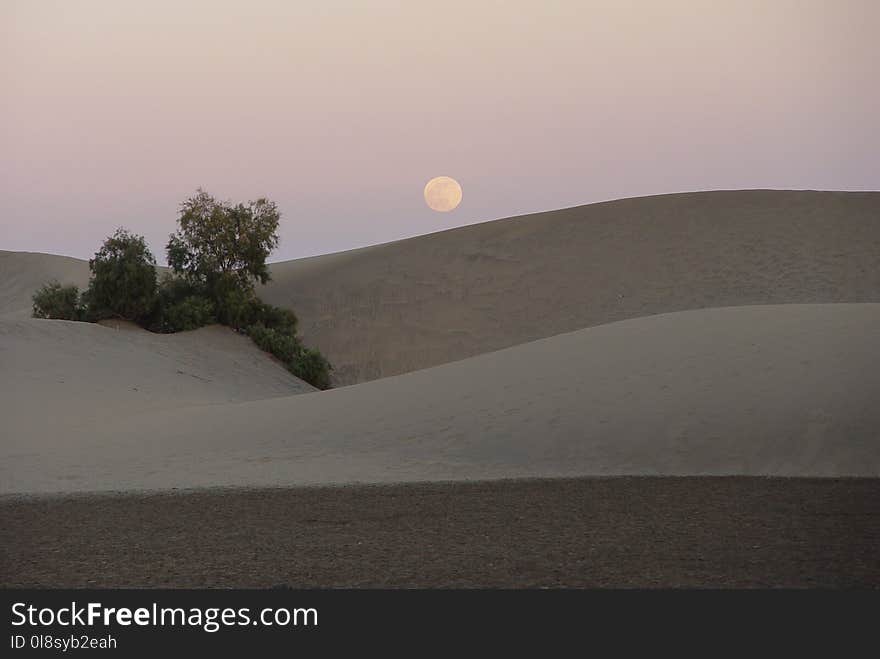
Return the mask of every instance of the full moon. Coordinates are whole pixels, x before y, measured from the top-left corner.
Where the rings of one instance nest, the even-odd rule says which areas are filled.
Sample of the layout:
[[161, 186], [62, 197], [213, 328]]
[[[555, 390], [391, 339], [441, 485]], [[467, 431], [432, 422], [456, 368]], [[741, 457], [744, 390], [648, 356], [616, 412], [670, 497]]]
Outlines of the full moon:
[[446, 212], [454, 210], [460, 203], [462, 198], [462, 190], [460, 185], [455, 179], [445, 176], [441, 176], [430, 179], [424, 189], [424, 197], [427, 204], [433, 211]]

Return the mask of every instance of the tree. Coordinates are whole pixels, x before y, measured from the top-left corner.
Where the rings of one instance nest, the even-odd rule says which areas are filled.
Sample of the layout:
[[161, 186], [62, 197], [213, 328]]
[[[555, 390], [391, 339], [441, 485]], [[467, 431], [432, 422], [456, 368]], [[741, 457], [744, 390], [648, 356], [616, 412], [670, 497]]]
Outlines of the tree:
[[104, 242], [101, 248], [89, 262], [91, 275], [88, 289], [85, 295], [89, 316], [94, 319], [109, 318], [119, 318], [139, 322], [148, 317], [153, 310], [157, 287], [156, 262], [143, 237], [131, 233], [121, 228]]
[[62, 286], [57, 280], [53, 280], [39, 289], [33, 296], [33, 317], [37, 318], [69, 320], [81, 320], [83, 316], [83, 310], [79, 303], [80, 297], [78, 287], [74, 285]]
[[93, 321], [112, 317], [131, 320], [154, 332], [173, 332], [193, 330], [215, 321], [249, 335], [258, 346], [278, 358], [294, 374], [321, 389], [330, 388], [332, 367], [319, 351], [304, 347], [297, 334], [297, 319], [293, 311], [263, 303], [256, 295], [255, 282], [266, 283], [270, 277], [266, 259], [279, 242], [277, 231], [280, 215], [275, 204], [265, 199], [235, 205], [219, 201], [199, 189], [196, 194], [181, 205], [178, 231], [170, 236], [167, 248], [168, 260], [174, 275], [166, 275], [157, 286], [156, 262], [144, 239], [121, 228], [106, 240], [89, 264], [91, 275], [88, 289], [80, 296], [77, 288], [50, 281], [32, 296], [35, 317]]
[[203, 287], [214, 300], [222, 317], [226, 298], [247, 299], [252, 297], [256, 281], [265, 284], [271, 277], [265, 260], [279, 242], [278, 229], [280, 214], [275, 203], [263, 198], [243, 204], [234, 205], [229, 202], [220, 202], [199, 188], [196, 194], [185, 201], [181, 207], [177, 232], [171, 235], [167, 247], [168, 263], [174, 272]]
[[[239, 204], [220, 202], [201, 189], [181, 205], [177, 232], [170, 236], [167, 246], [168, 262], [177, 278], [176, 282], [164, 282], [159, 295], [160, 318], [156, 325], [163, 331], [175, 331], [198, 326], [210, 317], [249, 335], [260, 348], [276, 357], [296, 375], [319, 388], [329, 388], [331, 366], [319, 351], [305, 348], [297, 335], [297, 318], [293, 312], [263, 303], [256, 297], [255, 284], [269, 281], [270, 275], [266, 259], [280, 241], [277, 232], [280, 214], [275, 203], [265, 199]], [[185, 296], [181, 295], [188, 287], [193, 292]]]

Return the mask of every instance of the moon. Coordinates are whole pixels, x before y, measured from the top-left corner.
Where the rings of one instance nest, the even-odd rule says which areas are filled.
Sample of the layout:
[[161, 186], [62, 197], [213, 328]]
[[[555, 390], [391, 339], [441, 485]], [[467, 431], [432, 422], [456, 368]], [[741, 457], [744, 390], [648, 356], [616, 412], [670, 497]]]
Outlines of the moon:
[[462, 199], [462, 190], [460, 184], [453, 178], [446, 176], [439, 176], [429, 180], [424, 189], [424, 196], [426, 203], [432, 210], [440, 212], [446, 212], [454, 210], [460, 203]]

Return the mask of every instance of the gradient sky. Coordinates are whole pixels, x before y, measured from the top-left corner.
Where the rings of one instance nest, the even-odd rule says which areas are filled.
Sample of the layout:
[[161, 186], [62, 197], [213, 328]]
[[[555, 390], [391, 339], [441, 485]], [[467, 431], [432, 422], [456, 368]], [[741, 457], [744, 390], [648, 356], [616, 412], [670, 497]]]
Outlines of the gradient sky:
[[[363, 1], [0, 0], [0, 249], [41, 251], [87, 257], [120, 224], [147, 237], [160, 262], [181, 201], [200, 186], [218, 197], [239, 201], [268, 195], [282, 209], [282, 244], [271, 260], [336, 251], [495, 218], [622, 197], [691, 190], [753, 188], [880, 189], [880, 3], [875, 0], [799, 0]], [[425, 181], [436, 175], [451, 175], [461, 182], [465, 199], [453, 213], [430, 212], [421, 197]]]

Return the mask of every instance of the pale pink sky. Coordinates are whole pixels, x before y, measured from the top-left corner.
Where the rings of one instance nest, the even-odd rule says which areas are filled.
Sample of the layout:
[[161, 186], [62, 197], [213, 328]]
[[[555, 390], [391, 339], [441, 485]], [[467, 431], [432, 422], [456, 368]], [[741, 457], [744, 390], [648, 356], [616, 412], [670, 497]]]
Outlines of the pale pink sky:
[[[43, 251], [86, 257], [120, 224], [146, 236], [160, 261], [181, 200], [200, 186], [219, 197], [237, 200], [268, 196], [282, 207], [282, 245], [272, 260], [341, 250], [495, 218], [621, 197], [691, 190], [751, 188], [880, 189], [880, 3], [875, 0], [702, 0], [362, 1], [0, 0], [0, 249]], [[422, 198], [423, 183], [435, 175], [453, 175], [462, 184], [465, 199], [455, 212], [430, 212]]]

